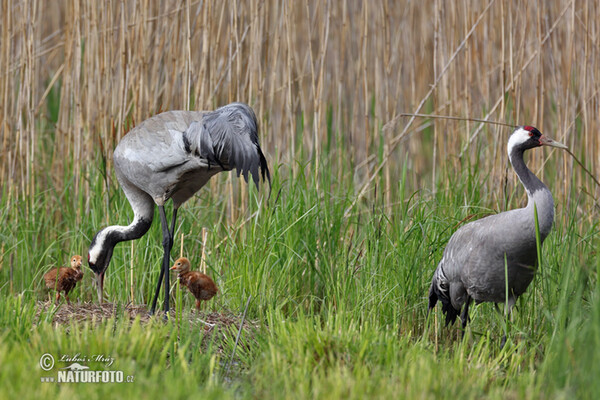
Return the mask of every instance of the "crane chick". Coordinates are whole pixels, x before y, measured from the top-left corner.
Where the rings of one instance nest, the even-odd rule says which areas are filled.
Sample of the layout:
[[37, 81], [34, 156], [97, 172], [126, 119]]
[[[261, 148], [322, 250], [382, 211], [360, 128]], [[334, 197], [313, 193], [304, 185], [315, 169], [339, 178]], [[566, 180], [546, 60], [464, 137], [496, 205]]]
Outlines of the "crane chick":
[[70, 303], [68, 295], [69, 293], [83, 277], [83, 272], [81, 268], [82, 264], [82, 257], [78, 255], [71, 256], [71, 267], [67, 267], [53, 268], [44, 275], [44, 279], [47, 289], [56, 289], [56, 302], [58, 302], [60, 298], [60, 292], [64, 290], [67, 303]]
[[218, 290], [218, 289], [214, 281], [207, 275], [198, 271], [190, 271], [190, 262], [187, 258], [183, 257], [175, 261], [174, 265], [170, 269], [178, 272], [179, 282], [182, 285], [186, 286], [196, 299], [196, 309], [199, 309], [201, 300], [208, 300], [215, 296]]

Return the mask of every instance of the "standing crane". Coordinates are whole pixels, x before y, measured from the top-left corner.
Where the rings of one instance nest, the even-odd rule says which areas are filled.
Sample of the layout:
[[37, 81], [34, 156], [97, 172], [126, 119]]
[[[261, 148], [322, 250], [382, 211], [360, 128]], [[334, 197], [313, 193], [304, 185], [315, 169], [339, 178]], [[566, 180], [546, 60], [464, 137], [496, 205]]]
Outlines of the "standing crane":
[[[468, 321], [468, 309], [473, 300], [477, 303], [488, 302], [505, 303], [505, 311], [508, 316], [518, 297], [525, 292], [532, 280], [537, 266], [537, 256], [535, 222], [535, 213], [537, 212], [540, 238], [542, 243], [551, 230], [554, 218], [554, 202], [550, 190], [526, 167], [523, 157], [525, 150], [545, 145], [566, 149], [566, 146], [543, 135], [537, 128], [530, 126], [520, 126], [510, 136], [507, 147], [508, 155], [513, 168], [526, 191], [528, 198], [527, 207], [507, 211], [480, 219], [467, 224], [458, 229], [451, 237], [444, 251], [442, 259], [434, 273], [429, 292], [429, 313], [440, 299], [445, 317], [446, 326], [455, 322], [464, 304], [461, 316], [463, 334]], [[507, 338], [503, 337], [502, 346]]]
[[[113, 159], [115, 174], [134, 212], [133, 221], [127, 226], [114, 225], [106, 227], [96, 233], [91, 243], [88, 254], [88, 262], [96, 277], [96, 284], [99, 303], [103, 298], [104, 277], [117, 243], [140, 238], [149, 230], [153, 219], [154, 205], [158, 206], [162, 229], [163, 260], [151, 310], [154, 314], [163, 277], [165, 294], [164, 311], [169, 314], [169, 263], [178, 208], [204, 186], [212, 176], [220, 172], [234, 169], [248, 181], [249, 172], [258, 188], [259, 174], [270, 183], [270, 176], [267, 163], [259, 144], [257, 120], [253, 111], [247, 104], [233, 103], [209, 112], [170, 111], [159, 114], [142, 122], [121, 139], [114, 151]], [[170, 229], [163, 206], [170, 198], [174, 204]]]

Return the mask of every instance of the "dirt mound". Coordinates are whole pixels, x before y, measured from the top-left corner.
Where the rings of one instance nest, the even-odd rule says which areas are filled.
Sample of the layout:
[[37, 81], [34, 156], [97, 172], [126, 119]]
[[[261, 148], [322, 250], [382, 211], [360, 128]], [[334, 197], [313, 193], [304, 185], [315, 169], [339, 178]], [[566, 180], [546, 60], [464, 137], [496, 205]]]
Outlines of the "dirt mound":
[[[74, 322], [100, 322], [109, 318], [120, 319], [127, 319], [132, 322], [139, 317], [141, 323], [148, 323], [152, 320], [164, 321], [164, 313], [159, 311], [154, 315], [150, 315], [146, 306], [142, 305], [111, 303], [105, 303], [100, 305], [96, 303], [75, 303], [67, 304], [63, 303], [56, 305], [52, 302], [47, 302], [38, 301], [36, 316], [37, 321], [44, 320], [51, 320], [54, 324], [68, 325]], [[184, 312], [181, 317], [186, 319], [192, 324], [204, 324], [209, 331], [216, 327], [221, 329], [235, 326], [239, 328], [242, 319], [241, 315], [226, 311], [222, 312]], [[258, 327], [256, 322], [245, 319], [243, 323], [243, 329], [252, 330]], [[176, 311], [170, 310], [170, 319], [177, 319]]]

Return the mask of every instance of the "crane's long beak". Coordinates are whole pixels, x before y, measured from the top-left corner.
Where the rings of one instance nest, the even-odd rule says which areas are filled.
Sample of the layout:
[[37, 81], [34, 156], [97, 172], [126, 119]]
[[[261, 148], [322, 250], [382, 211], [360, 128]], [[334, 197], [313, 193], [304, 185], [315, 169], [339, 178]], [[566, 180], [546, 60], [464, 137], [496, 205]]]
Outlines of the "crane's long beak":
[[546, 136], [542, 135], [540, 138], [540, 143], [541, 141], [542, 145], [546, 145], [558, 148], [567, 149], [569, 148], [565, 145], [550, 138]]
[[103, 272], [99, 274], [96, 274], [96, 286], [98, 295], [98, 299], [100, 305], [103, 301], [103, 291], [104, 277], [105, 273]]

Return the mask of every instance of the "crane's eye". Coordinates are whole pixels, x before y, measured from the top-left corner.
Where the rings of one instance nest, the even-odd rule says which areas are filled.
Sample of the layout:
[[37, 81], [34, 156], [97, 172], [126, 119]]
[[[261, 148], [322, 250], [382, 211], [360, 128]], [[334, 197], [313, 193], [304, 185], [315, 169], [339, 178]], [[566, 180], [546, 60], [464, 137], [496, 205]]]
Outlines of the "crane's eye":
[[534, 133], [533, 132], [529, 132], [529, 137], [533, 137], [534, 135]]

